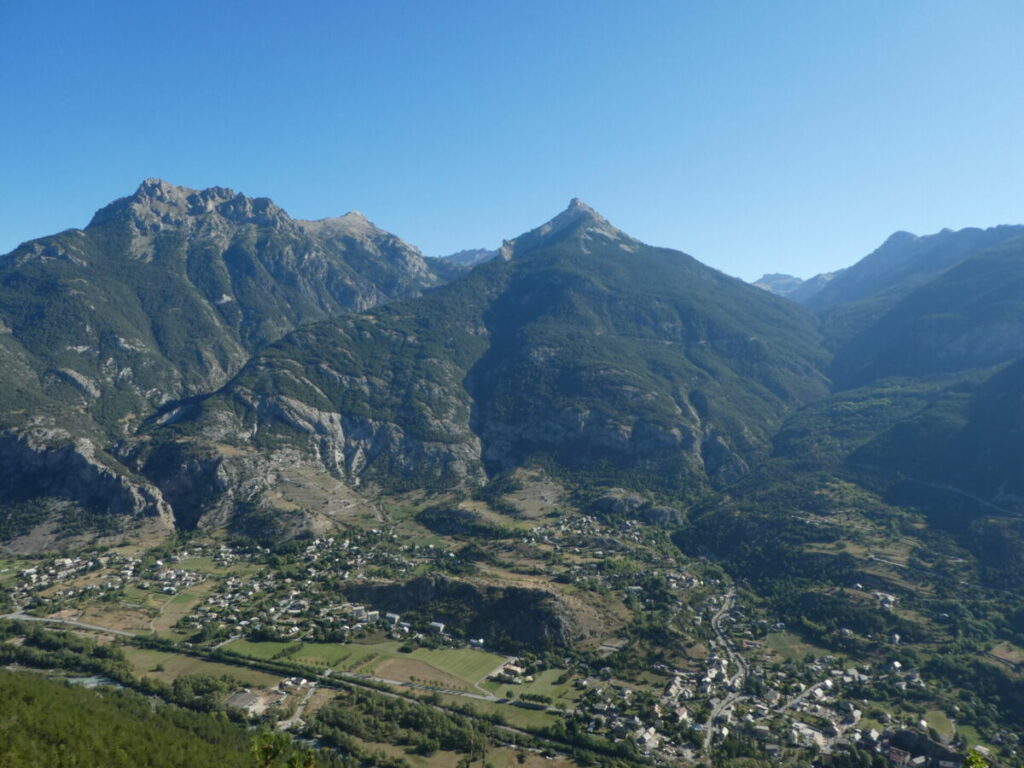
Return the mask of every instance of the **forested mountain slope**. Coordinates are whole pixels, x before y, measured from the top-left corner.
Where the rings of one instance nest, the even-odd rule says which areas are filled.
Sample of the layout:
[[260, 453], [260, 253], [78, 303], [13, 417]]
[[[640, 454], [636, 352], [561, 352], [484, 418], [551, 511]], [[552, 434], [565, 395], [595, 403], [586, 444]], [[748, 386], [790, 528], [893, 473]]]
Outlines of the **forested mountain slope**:
[[720, 273], [679, 252], [648, 246], [627, 236], [583, 204], [577, 201], [549, 223], [504, 244], [501, 257], [478, 267], [463, 278], [421, 298], [303, 328], [262, 351], [217, 394], [163, 417], [164, 426], [148, 433], [158, 455], [167, 441], [228, 442], [250, 451], [288, 445], [355, 483], [369, 478], [384, 486], [471, 484], [492, 473], [539, 460], [599, 483], [626, 479], [689, 498], [742, 475], [767, 451], [773, 430], [787, 411], [826, 393], [825, 358], [811, 317], [797, 306]]

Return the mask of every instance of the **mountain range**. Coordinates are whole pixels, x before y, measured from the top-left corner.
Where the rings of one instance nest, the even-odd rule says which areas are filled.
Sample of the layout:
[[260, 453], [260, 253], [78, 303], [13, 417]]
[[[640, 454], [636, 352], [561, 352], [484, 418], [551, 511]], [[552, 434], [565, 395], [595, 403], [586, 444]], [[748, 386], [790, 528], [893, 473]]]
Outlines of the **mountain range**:
[[1021, 358], [1024, 354], [1024, 226], [944, 231], [923, 238], [900, 232], [848, 269], [804, 281], [768, 274], [753, 286], [727, 276], [678, 251], [647, 245], [622, 232], [578, 199], [549, 221], [490, 250], [433, 259], [355, 213], [314, 222], [294, 220], [270, 201], [218, 188], [196, 191], [153, 179], [99, 211], [88, 225], [23, 244], [0, 259], [0, 486], [6, 489], [0, 534], [12, 549], [52, 548], [91, 532], [109, 536], [224, 526], [238, 530], [267, 518], [286, 535], [329, 529], [348, 515], [370, 514], [380, 497], [407, 491], [446, 493], [482, 487], [524, 467], [540, 468], [587, 496], [623, 486], [673, 510], [667, 517], [691, 545], [728, 557], [722, 526], [788, 525], [764, 499], [786, 493], [795, 508], [820, 503], [824, 488], [855, 488], [869, 507], [921, 512], [938, 529], [962, 538], [1015, 529], [1020, 511]]

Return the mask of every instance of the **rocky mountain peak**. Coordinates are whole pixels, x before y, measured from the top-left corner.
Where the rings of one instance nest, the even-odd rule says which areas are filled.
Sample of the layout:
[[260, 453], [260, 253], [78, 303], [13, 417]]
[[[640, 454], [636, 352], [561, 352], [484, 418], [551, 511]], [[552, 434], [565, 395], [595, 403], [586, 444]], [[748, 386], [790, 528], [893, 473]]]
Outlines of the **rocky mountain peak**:
[[165, 201], [186, 199], [188, 195], [195, 194], [196, 190], [184, 187], [177, 186], [158, 178], [147, 178], [141, 182], [133, 197], [140, 199], [150, 198]]
[[452, 264], [462, 267], [470, 268], [490, 260], [499, 255], [499, 251], [495, 249], [474, 248], [476, 249], [465, 249], [455, 253], [444, 256], [433, 257], [441, 261], [445, 261]]
[[766, 273], [753, 283], [751, 283], [755, 286], [781, 296], [787, 296], [800, 287], [804, 281], [800, 278], [792, 275], [781, 273]]
[[268, 198], [250, 198], [229, 188], [215, 187], [199, 190], [175, 185], [157, 178], [147, 178], [139, 186], [133, 195], [116, 200], [96, 213], [88, 226], [97, 226], [113, 220], [130, 220], [141, 235], [149, 235], [165, 229], [180, 229], [191, 231], [202, 223], [214, 223], [230, 225], [253, 224], [263, 226], [279, 226], [290, 221], [288, 215]]
[[570, 201], [566, 211], [577, 211], [590, 214], [594, 216], [599, 216], [595, 210], [579, 198], [574, 196]]
[[[572, 198], [566, 209], [544, 224], [510, 241], [505, 241], [500, 250], [500, 258], [508, 260], [516, 254], [546, 246], [568, 236], [576, 237], [583, 241], [599, 238], [617, 241], [624, 250], [634, 251], [641, 243], [614, 226], [598, 212], [578, 198]], [[589, 250], [584, 243], [583, 251]]]
[[611, 226], [609, 222], [594, 209], [580, 199], [573, 197], [563, 212], [542, 226], [557, 229], [577, 224], [586, 227], [608, 227], [619, 233], [620, 231]]

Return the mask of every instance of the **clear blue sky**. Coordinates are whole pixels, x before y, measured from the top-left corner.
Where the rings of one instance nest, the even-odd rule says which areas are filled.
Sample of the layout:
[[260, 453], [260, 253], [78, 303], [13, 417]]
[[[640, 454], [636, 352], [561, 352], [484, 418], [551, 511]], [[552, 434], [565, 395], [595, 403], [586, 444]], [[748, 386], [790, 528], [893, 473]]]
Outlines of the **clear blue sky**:
[[860, 1], [845, 2], [517, 0], [299, 2], [0, 1], [0, 253], [31, 237], [86, 223], [94, 210], [153, 175], [188, 187], [222, 186], [273, 199], [298, 218], [319, 218], [356, 209], [431, 255], [498, 243], [548, 219], [578, 195], [622, 229], [648, 242], [684, 250], [721, 270], [749, 279], [776, 269], [804, 276], [853, 262], [898, 228], [925, 234], [942, 228], [1024, 222], [1024, 2]]

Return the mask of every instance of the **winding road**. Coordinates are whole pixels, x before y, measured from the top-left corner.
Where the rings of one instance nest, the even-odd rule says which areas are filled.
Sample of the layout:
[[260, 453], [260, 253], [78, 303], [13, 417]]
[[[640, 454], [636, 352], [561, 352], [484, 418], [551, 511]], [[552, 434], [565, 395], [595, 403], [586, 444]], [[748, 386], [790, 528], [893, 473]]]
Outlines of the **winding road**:
[[[731, 641], [722, 630], [721, 623], [735, 605], [735, 589], [730, 589], [724, 599], [722, 604], [712, 617], [711, 626], [717, 641], [725, 651], [728, 661], [736, 667], [737, 671], [735, 675], [727, 681], [728, 685], [735, 688], [741, 688], [748, 674], [748, 667], [746, 662], [735, 650]], [[739, 691], [732, 691], [727, 694], [724, 699], [718, 700], [712, 699], [713, 706], [705, 724], [704, 739], [702, 748], [705, 753], [709, 752], [713, 734], [712, 727], [715, 719], [738, 701], [745, 697]]]

